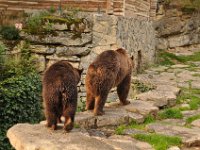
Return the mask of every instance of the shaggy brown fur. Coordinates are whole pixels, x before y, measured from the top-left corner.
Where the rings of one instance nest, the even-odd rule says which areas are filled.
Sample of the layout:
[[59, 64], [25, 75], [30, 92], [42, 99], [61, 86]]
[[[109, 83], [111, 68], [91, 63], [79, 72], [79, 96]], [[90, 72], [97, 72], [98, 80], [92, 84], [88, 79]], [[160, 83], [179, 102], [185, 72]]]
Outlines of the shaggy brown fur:
[[76, 110], [77, 104], [77, 85], [80, 79], [80, 78], [82, 71], [74, 68], [66, 61], [59, 61], [48, 68], [44, 74], [43, 81], [42, 80], [43, 87], [42, 92], [45, 111], [45, 114], [47, 122], [47, 127], [51, 127], [54, 131], [57, 127], [57, 122], [60, 122], [60, 117], [63, 115], [65, 118], [64, 128], [67, 132], [73, 128], [74, 118]]
[[126, 105], [130, 103], [127, 99], [128, 94], [130, 86], [132, 69], [133, 64], [132, 63], [133, 61], [129, 58], [127, 52], [126, 54], [126, 50], [120, 48], [115, 51], [111, 50], [106, 51], [100, 54], [95, 60], [89, 67], [86, 76], [86, 90], [87, 94], [86, 107], [87, 110], [94, 110], [94, 115], [103, 115], [104, 113], [103, 108], [107, 98], [108, 94], [112, 87], [118, 86], [117, 87], [117, 91], [120, 101], [123, 105]]

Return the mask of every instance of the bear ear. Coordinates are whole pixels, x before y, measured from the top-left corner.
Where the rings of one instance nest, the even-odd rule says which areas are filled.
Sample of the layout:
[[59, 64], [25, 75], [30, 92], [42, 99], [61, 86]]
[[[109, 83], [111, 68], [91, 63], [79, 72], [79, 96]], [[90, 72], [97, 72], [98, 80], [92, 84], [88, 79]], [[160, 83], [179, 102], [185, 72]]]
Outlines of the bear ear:
[[132, 54], [131, 59], [133, 62], [134, 60], [134, 56]]

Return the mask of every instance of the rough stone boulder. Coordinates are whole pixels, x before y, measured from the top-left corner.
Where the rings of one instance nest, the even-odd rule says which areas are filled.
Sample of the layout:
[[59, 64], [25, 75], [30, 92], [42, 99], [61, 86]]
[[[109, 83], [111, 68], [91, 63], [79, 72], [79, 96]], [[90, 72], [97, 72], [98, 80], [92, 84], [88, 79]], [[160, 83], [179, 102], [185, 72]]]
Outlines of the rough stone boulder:
[[44, 126], [45, 125], [37, 124], [33, 125], [29, 124], [17, 124], [9, 129], [7, 133], [7, 135], [13, 147], [17, 150], [100, 150], [98, 149], [105, 150], [118, 150], [122, 149], [127, 150], [152, 150], [152, 148], [149, 144], [142, 142], [140, 142], [129, 137], [123, 136], [118, 136], [116, 135], [105, 138], [93, 136], [90, 136], [88, 132], [86, 131], [82, 131], [79, 129], [73, 129], [72, 132], [68, 133], [64, 133], [62, 129], [59, 129], [55, 131], [51, 131]]
[[[136, 95], [137, 99], [144, 101], [148, 101], [148, 102], [153, 104], [153, 105], [158, 107], [169, 106], [174, 106], [176, 104], [176, 100], [177, 96], [180, 92], [180, 88], [179, 88], [176, 86], [171, 85], [167, 84], [165, 84], [165, 82], [154, 83], [153, 79], [154, 80], [152, 77], [152, 81], [148, 84], [153, 83], [154, 86], [155, 88], [152, 90]], [[165, 81], [166, 81], [166, 79], [162, 79]], [[158, 78], [161, 79], [161, 78], [162, 77]]]

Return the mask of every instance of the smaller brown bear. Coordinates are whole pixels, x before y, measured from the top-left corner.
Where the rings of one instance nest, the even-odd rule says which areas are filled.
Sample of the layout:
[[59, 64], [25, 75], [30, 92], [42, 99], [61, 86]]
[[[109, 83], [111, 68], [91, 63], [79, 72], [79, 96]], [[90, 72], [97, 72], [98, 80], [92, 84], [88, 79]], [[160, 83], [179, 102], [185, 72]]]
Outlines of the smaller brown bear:
[[117, 91], [120, 101], [123, 105], [126, 105], [130, 103], [127, 99], [131, 81], [131, 77], [133, 62], [128, 56], [128, 55], [124, 49], [120, 48], [115, 51], [113, 50], [109, 50], [102, 53], [95, 59], [93, 63], [91, 63], [88, 69], [86, 76], [86, 90], [87, 94], [86, 103], [86, 109], [88, 110], [92, 110], [94, 111], [94, 115], [103, 115], [104, 113], [103, 108], [105, 104], [108, 94], [112, 87], [116, 87], [117, 85]]
[[81, 74], [83, 70], [81, 70], [74, 68], [73, 67], [69, 62], [65, 61], [60, 61], [55, 63], [46, 70], [43, 77], [42, 86], [42, 92], [43, 100], [45, 111], [45, 115], [47, 122], [47, 127], [49, 127], [54, 130], [57, 128], [57, 122], [60, 122], [60, 118], [62, 115], [65, 117], [64, 128], [66, 131], [70, 131], [73, 127], [75, 114], [77, 105], [77, 85], [80, 80]]

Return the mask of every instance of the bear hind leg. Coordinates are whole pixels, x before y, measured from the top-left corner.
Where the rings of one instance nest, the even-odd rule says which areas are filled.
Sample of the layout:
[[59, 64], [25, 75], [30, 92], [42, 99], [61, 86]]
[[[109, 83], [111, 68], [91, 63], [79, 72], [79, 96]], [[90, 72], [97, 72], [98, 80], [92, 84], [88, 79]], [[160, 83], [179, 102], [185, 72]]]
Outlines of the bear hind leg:
[[130, 103], [131, 102], [127, 100], [128, 95], [130, 87], [131, 80], [131, 76], [129, 75], [127, 76], [126, 76], [124, 80], [117, 86], [117, 91], [120, 101], [122, 105], [126, 105]]
[[64, 112], [63, 115], [65, 118], [64, 126], [64, 130], [68, 132], [73, 129], [74, 125], [74, 120], [76, 109], [76, 103], [72, 104], [69, 105], [65, 107], [67, 108], [64, 108]]
[[86, 104], [86, 110], [93, 110], [94, 109], [95, 101], [95, 97], [93, 96], [91, 95], [93, 94], [87, 93]]
[[47, 125], [45, 125], [53, 130], [56, 130], [57, 128], [57, 118], [56, 111], [52, 108], [48, 109], [47, 108], [46, 113]]
[[107, 97], [108, 93], [104, 95], [101, 95], [97, 96], [96, 95], [95, 100], [94, 115], [96, 116], [100, 115], [98, 116], [103, 115], [106, 113], [103, 111], [103, 108], [105, 104]]

